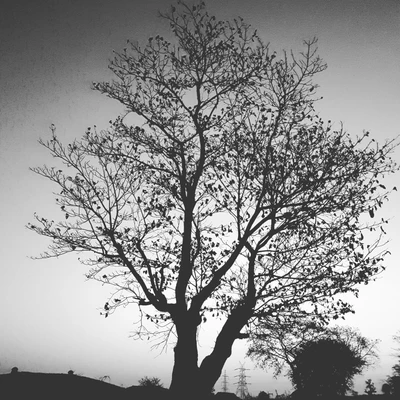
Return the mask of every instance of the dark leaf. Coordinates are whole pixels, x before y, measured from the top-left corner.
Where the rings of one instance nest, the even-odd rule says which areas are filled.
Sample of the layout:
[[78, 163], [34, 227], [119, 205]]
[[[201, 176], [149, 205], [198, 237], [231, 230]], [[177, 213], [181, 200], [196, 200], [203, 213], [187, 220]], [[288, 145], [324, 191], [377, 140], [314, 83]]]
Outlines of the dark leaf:
[[374, 211], [371, 209], [369, 209], [369, 214], [372, 219], [374, 216]]

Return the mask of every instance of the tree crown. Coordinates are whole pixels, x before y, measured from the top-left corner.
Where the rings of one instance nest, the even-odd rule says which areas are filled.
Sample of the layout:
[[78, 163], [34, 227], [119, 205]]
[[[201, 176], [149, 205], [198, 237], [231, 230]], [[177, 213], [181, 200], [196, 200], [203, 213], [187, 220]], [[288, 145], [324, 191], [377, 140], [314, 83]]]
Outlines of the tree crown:
[[91, 267], [86, 277], [114, 287], [115, 291], [103, 308], [106, 317], [120, 306], [137, 303], [142, 317], [138, 334], [146, 332], [146, 320], [157, 324], [156, 333], [169, 337], [172, 325], [184, 311], [199, 324], [211, 317], [228, 317], [242, 306], [248, 311], [248, 330], [259, 320], [270, 321], [308, 316], [325, 321], [351, 311], [350, 305], [334, 297], [340, 293], [358, 292], [357, 285], [368, 282], [381, 271], [385, 251], [380, 249], [385, 220], [375, 220], [375, 214], [390, 193], [378, 180], [397, 168], [389, 156], [395, 145], [392, 140], [379, 147], [366, 133], [353, 139], [342, 128], [334, 129], [332, 124], [323, 122], [314, 111], [315, 88], [313, 77], [327, 67], [317, 54], [316, 39], [304, 43], [304, 51], [298, 55], [285, 52], [280, 59], [242, 19], [222, 23], [208, 14], [203, 3], [192, 7], [181, 3], [162, 16], [171, 26], [174, 44], [160, 36], [150, 38], [144, 48], [133, 42], [115, 57], [109, 66], [115, 75], [115, 81], [94, 84], [95, 89], [124, 104], [128, 113], [111, 122], [107, 130], [87, 129], [83, 138], [65, 147], [52, 128], [51, 140], [41, 142], [63, 166], [33, 168], [34, 172], [53, 181], [59, 188], [56, 200], [64, 218], [57, 223], [38, 216], [30, 229], [53, 240], [45, 258], [73, 252], [87, 254], [80, 260]]
[[365, 361], [345, 343], [340, 341], [325, 338], [316, 341], [304, 343], [296, 352], [290, 377], [295, 387], [303, 393], [316, 396], [320, 395], [344, 395], [347, 390], [351, 389], [353, 376], [360, 373], [365, 365]]

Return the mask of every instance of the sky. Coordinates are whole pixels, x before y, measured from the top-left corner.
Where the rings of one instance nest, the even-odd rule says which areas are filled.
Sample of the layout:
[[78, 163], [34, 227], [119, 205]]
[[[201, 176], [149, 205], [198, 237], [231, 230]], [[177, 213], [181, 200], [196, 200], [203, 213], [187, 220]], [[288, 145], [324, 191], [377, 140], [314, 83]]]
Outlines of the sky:
[[[48, 241], [25, 228], [35, 212], [53, 218], [59, 217], [52, 193], [58, 189], [30, 171], [29, 167], [51, 164], [52, 160], [36, 140], [50, 136], [49, 124], [56, 124], [58, 136], [66, 143], [82, 136], [88, 125], [103, 128], [123, 110], [118, 104], [90, 89], [92, 81], [108, 81], [112, 76], [107, 67], [114, 51], [122, 50], [128, 39], [144, 42], [149, 36], [165, 32], [166, 24], [157, 17], [158, 10], [165, 11], [171, 2], [159, 0], [57, 0], [14, 1], [3, 0], [0, 16], [0, 241], [0, 373], [8, 373], [15, 365], [21, 370], [39, 372], [66, 372], [71, 369], [80, 374], [96, 378], [109, 375], [112, 383], [127, 386], [134, 385], [143, 376], [158, 376], [168, 386], [172, 370], [173, 350], [163, 353], [150, 351], [151, 343], [135, 341], [129, 335], [134, 330], [135, 308], [122, 309], [108, 319], [100, 316], [100, 308], [107, 299], [110, 289], [85, 279], [86, 268], [72, 255], [52, 260], [31, 260], [46, 249]], [[400, 132], [398, 120], [400, 113], [400, 3], [396, 0], [298, 0], [208, 0], [208, 10], [222, 20], [242, 16], [278, 54], [282, 49], [298, 51], [304, 39], [318, 37], [319, 51], [329, 68], [317, 78], [321, 99], [315, 107], [321, 116], [343, 125], [350, 134], [359, 135], [366, 129], [379, 142], [396, 137]], [[391, 218], [387, 233], [389, 255], [385, 262], [386, 270], [375, 282], [361, 288], [359, 298], [352, 301], [356, 313], [348, 317], [343, 324], [358, 328], [366, 337], [382, 340], [379, 349], [380, 363], [355, 380], [355, 389], [363, 393], [366, 379], [371, 378], [379, 389], [395, 361], [392, 337], [400, 328], [398, 306], [400, 302], [400, 193], [395, 191], [380, 213], [383, 218]], [[226, 364], [229, 390], [234, 392], [240, 363], [245, 363], [250, 393], [291, 391], [291, 385], [284, 376], [274, 379], [271, 371], [258, 370], [245, 355], [246, 347], [242, 343], [235, 345], [233, 354]], [[389, 187], [399, 185], [400, 175], [396, 173], [383, 182]], [[205, 341], [200, 348], [200, 355], [206, 355], [212, 343]], [[393, 156], [400, 163], [400, 153], [398, 149]], [[217, 382], [216, 391], [221, 390], [221, 382]], [[212, 326], [206, 335], [215, 333]]]

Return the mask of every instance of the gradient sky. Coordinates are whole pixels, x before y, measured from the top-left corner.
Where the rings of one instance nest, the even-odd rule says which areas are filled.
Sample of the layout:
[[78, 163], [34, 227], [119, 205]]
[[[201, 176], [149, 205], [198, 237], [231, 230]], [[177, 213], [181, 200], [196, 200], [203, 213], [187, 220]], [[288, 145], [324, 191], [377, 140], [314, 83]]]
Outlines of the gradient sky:
[[[50, 124], [54, 123], [62, 140], [68, 142], [82, 135], [86, 127], [96, 125], [101, 129], [122, 110], [118, 104], [90, 89], [91, 81], [111, 79], [107, 66], [113, 50], [123, 49], [127, 38], [142, 41], [149, 36], [165, 32], [166, 26], [157, 16], [157, 10], [165, 10], [171, 2], [159, 0], [57, 0], [13, 1], [3, 0], [0, 15], [0, 210], [1, 231], [0, 264], [0, 373], [9, 372], [14, 365], [21, 370], [44, 372], [66, 372], [70, 369], [94, 379], [109, 374], [112, 383], [129, 386], [145, 375], [160, 377], [165, 385], [169, 385], [173, 356], [172, 348], [165, 354], [149, 352], [150, 344], [129, 339], [129, 333], [134, 330], [135, 308], [121, 310], [108, 319], [99, 316], [99, 309], [106, 301], [109, 289], [95, 282], [85, 282], [85, 269], [74, 256], [48, 260], [29, 259], [45, 250], [48, 242], [25, 228], [35, 212], [55, 219], [59, 217], [52, 192], [58, 189], [31, 172], [27, 168], [52, 162], [46, 151], [37, 144], [38, 137], [48, 138]], [[323, 118], [343, 123], [351, 134], [361, 134], [364, 129], [370, 131], [373, 138], [382, 141], [400, 135], [400, 3], [396, 0], [247, 0], [208, 0], [209, 11], [222, 19], [241, 16], [256, 29], [273, 50], [300, 49], [302, 40], [318, 36], [320, 54], [328, 64], [328, 70], [317, 78], [323, 100], [317, 103], [317, 109]], [[380, 215], [392, 218], [388, 233], [390, 255], [386, 260], [387, 269], [374, 283], [362, 288], [359, 299], [354, 299], [355, 313], [344, 322], [360, 329], [365, 336], [382, 340], [378, 365], [356, 380], [356, 389], [363, 392], [366, 378], [372, 378], [378, 389], [394, 363], [392, 335], [400, 330], [399, 306], [400, 302], [400, 195], [395, 191]], [[250, 360], [244, 359], [245, 347], [238, 343], [226, 365], [230, 391], [234, 391], [239, 362], [246, 362], [250, 393], [256, 394], [261, 390], [281, 393], [292, 388], [285, 377], [273, 380], [271, 372], [254, 369]], [[208, 335], [216, 332], [212, 326], [206, 333], [199, 353], [204, 356], [211, 347]], [[398, 174], [384, 181], [388, 187], [400, 184]], [[393, 155], [400, 163], [400, 151]], [[222, 390], [219, 382], [215, 389]]]

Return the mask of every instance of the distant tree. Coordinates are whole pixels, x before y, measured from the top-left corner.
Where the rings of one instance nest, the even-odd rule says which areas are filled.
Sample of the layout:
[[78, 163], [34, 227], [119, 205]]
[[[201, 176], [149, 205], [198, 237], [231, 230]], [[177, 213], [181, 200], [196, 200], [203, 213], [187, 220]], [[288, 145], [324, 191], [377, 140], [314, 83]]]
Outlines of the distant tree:
[[377, 392], [374, 384], [371, 379], [369, 379], [365, 381], [366, 387], [364, 391], [368, 396], [372, 396], [373, 395]]
[[277, 322], [273, 324], [264, 321], [258, 324], [257, 328], [253, 331], [249, 348], [247, 354], [260, 368], [273, 368], [275, 376], [279, 375], [285, 367], [291, 368], [297, 351], [303, 344], [325, 338], [340, 341], [344, 343], [361, 359], [365, 362], [365, 367], [371, 366], [378, 359], [377, 346], [380, 340], [375, 340], [364, 337], [357, 328], [343, 326], [325, 327], [308, 318], [298, 318], [297, 320]]
[[146, 377], [141, 378], [138, 383], [139, 383], [139, 386], [150, 387], [163, 387], [163, 384], [162, 384], [160, 379], [156, 377], [151, 377], [144, 376]]
[[391, 376], [388, 376], [386, 380], [386, 384], [390, 387], [390, 392], [391, 394], [396, 396], [400, 396], [400, 363], [396, 363], [392, 368], [393, 372]]
[[400, 396], [400, 376], [398, 375], [391, 375], [393, 376], [389, 376], [386, 380], [386, 382], [389, 386], [390, 390], [390, 394], [394, 396]]
[[303, 396], [318, 396], [345, 395], [346, 392], [351, 389], [353, 377], [361, 372], [366, 362], [360, 358], [348, 345], [343, 342], [331, 339], [319, 339], [319, 340], [302, 344], [296, 351], [295, 356], [289, 376], [298, 393]]
[[[389, 393], [396, 396], [400, 396], [400, 348], [396, 348], [397, 353], [396, 356], [398, 357], [399, 361], [392, 367], [392, 371], [393, 371], [392, 375], [387, 377], [385, 384], [386, 384], [385, 389], [390, 391], [389, 392]], [[393, 336], [394, 341], [399, 345], [400, 345], [400, 332]], [[383, 386], [382, 389], [383, 391]]]
[[[335, 297], [342, 293], [357, 293], [359, 284], [366, 284], [382, 271], [383, 250], [381, 237], [386, 221], [374, 216], [390, 193], [379, 180], [397, 168], [389, 156], [396, 144], [391, 141], [380, 146], [368, 139], [368, 133], [353, 137], [319, 118], [314, 108], [316, 93], [315, 75], [327, 67], [318, 55], [316, 40], [307, 41], [300, 55], [290, 52], [278, 57], [241, 18], [226, 23], [209, 15], [202, 1], [197, 5], [179, 4], [161, 17], [171, 27], [171, 42], [158, 34], [143, 46], [131, 41], [109, 64], [116, 80], [94, 84], [95, 89], [122, 104], [128, 113], [113, 120], [107, 130], [87, 129], [83, 138], [65, 146], [52, 128], [52, 138], [41, 142], [61, 166], [33, 168], [34, 172], [59, 185], [56, 201], [62, 213], [61, 223], [37, 216], [30, 229], [53, 240], [50, 249], [43, 257], [56, 257], [73, 252], [79, 253], [81, 262], [92, 267], [86, 276], [116, 289], [104, 306], [104, 316], [109, 316], [118, 307], [136, 303], [140, 314], [138, 337], [157, 335], [163, 345], [171, 338], [175, 341], [171, 391], [181, 398], [190, 391], [200, 396], [210, 392], [219, 377], [237, 339], [246, 338], [256, 322], [292, 319], [305, 314], [326, 321], [351, 311], [351, 306]], [[211, 352], [198, 364], [198, 330], [211, 318], [221, 318], [223, 324]]]
[[398, 359], [398, 363], [396, 364], [392, 367], [394, 375], [399, 376], [400, 376], [400, 330], [398, 333], [393, 336], [393, 340], [396, 342], [399, 347], [396, 348], [397, 353], [396, 355]]
[[382, 386], [381, 390], [384, 395], [390, 395], [391, 391], [391, 388], [389, 384], [388, 383], [384, 383]]
[[271, 399], [271, 397], [270, 393], [268, 393], [264, 391], [260, 391], [258, 395], [257, 396], [257, 400], [267, 400]]

